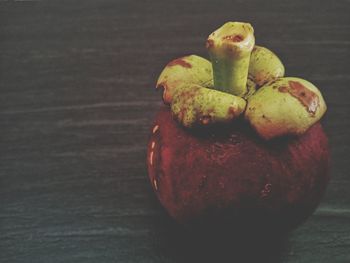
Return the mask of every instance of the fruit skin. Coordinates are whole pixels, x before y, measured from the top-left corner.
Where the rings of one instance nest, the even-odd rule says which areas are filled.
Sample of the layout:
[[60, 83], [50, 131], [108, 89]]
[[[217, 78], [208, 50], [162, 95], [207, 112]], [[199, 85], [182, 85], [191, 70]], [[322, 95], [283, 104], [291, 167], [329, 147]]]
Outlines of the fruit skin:
[[208, 220], [216, 224], [225, 221], [240, 228], [240, 222], [248, 222], [252, 226], [257, 226], [290, 229], [299, 224], [311, 214], [319, 203], [325, 191], [329, 178], [329, 156], [328, 141], [320, 123], [316, 123], [305, 133], [297, 137], [287, 137], [266, 141], [259, 137], [247, 123], [242, 120], [235, 121], [232, 125], [220, 126], [196, 130], [184, 128], [172, 119], [169, 107], [163, 107], [156, 116], [148, 146], [148, 174], [155, 192], [161, 203], [172, 217], [177, 221], [184, 224], [195, 224]]

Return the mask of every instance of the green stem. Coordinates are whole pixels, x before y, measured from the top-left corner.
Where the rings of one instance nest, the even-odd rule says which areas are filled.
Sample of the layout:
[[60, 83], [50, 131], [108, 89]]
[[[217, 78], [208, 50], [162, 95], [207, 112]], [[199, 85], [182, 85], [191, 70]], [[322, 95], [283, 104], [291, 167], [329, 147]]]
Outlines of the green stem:
[[249, 23], [233, 22], [228, 22], [208, 36], [207, 47], [210, 57], [212, 63], [214, 79], [214, 85], [215, 89], [235, 95], [243, 97], [247, 91], [247, 86], [246, 88], [247, 81], [250, 58], [250, 55], [255, 43], [254, 32], [253, 28]]

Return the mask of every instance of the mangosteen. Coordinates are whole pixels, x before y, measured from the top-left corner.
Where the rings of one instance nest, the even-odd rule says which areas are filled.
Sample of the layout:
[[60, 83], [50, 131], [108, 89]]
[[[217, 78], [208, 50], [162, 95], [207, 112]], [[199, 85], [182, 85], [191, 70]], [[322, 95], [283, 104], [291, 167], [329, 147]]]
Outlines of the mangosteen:
[[284, 77], [285, 69], [277, 55], [267, 48], [255, 45], [254, 31], [250, 23], [228, 22], [208, 36], [206, 44], [211, 61], [196, 55], [185, 56], [174, 60], [166, 65], [157, 82], [157, 89], [163, 89], [163, 100], [165, 105], [159, 110], [152, 127], [148, 147], [147, 159], [149, 179], [159, 200], [171, 217], [181, 224], [194, 225], [209, 222], [231, 224], [239, 227], [241, 223], [251, 226], [291, 229], [305, 220], [317, 207], [326, 189], [329, 179], [329, 151], [327, 137], [322, 128], [320, 121], [326, 110], [326, 104], [319, 89], [304, 79], [293, 77]]

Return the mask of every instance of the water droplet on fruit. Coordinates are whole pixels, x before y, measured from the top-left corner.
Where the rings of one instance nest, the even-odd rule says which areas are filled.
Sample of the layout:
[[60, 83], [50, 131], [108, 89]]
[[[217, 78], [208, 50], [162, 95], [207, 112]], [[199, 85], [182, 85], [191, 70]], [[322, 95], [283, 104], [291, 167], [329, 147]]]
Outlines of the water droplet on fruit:
[[155, 141], [152, 141], [151, 145], [151, 149], [154, 149], [155, 145]]
[[205, 175], [203, 176], [202, 176], [201, 180], [198, 186], [198, 191], [201, 191], [207, 184], [207, 176]]
[[271, 183], [267, 183], [264, 188], [269, 192], [271, 191], [272, 184]]
[[214, 142], [214, 148], [219, 149], [223, 148], [223, 145], [220, 143], [216, 142], [215, 144]]
[[158, 184], [156, 179], [154, 177], [153, 181], [153, 185], [156, 191], [158, 191]]
[[229, 141], [233, 143], [233, 144], [237, 144], [241, 143], [241, 139], [237, 136], [238, 135], [232, 134], [229, 139]]
[[267, 183], [261, 191], [260, 194], [261, 198], [267, 198], [270, 194], [272, 190], [272, 185], [271, 183]]
[[153, 128], [152, 132], [153, 134], [157, 132], [159, 128], [159, 125], [155, 125]]
[[219, 183], [221, 189], [224, 189], [225, 188], [225, 184], [222, 182]]
[[153, 164], [153, 158], [154, 152], [152, 151], [151, 150], [149, 160], [151, 167]]

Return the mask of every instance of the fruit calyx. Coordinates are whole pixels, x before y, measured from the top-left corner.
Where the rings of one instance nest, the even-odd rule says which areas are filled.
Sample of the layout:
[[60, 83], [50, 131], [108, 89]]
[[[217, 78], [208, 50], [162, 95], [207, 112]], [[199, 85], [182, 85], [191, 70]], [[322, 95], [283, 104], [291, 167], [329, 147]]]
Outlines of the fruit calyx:
[[218, 123], [229, 123], [242, 114], [261, 137], [267, 140], [284, 135], [299, 135], [303, 133], [315, 123], [321, 119], [327, 108], [321, 93], [311, 82], [298, 78], [284, 78], [285, 69], [279, 58], [267, 48], [255, 45], [254, 30], [249, 23], [235, 22], [228, 22], [209, 35], [206, 44], [211, 61], [196, 55], [190, 55], [176, 59], [168, 63], [160, 75], [157, 82], [157, 88], [163, 88], [163, 101], [170, 106], [174, 119], [187, 128], [202, 126]]

